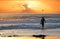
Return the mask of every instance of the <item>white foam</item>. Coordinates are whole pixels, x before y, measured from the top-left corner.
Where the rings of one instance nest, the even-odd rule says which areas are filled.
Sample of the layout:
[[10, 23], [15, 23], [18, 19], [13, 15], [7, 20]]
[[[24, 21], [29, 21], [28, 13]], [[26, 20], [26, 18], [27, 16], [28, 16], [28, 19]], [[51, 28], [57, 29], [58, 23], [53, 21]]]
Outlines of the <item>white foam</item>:
[[13, 35], [21, 35], [19, 36], [24, 35], [37, 35], [41, 34], [48, 35], [60, 35], [60, 29], [49, 29], [41, 30], [35, 29], [37, 30], [31, 29], [14, 29], [10, 30], [0, 30], [0, 36], [4, 36]]

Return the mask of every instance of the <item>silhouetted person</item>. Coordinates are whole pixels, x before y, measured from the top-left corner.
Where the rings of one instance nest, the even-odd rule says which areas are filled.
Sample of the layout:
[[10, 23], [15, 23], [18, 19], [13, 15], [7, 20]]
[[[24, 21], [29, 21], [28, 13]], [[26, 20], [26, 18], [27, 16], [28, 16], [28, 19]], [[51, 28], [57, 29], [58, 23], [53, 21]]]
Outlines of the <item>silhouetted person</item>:
[[45, 19], [43, 16], [41, 19], [41, 23], [40, 24], [42, 25], [42, 29], [44, 29], [44, 25]]

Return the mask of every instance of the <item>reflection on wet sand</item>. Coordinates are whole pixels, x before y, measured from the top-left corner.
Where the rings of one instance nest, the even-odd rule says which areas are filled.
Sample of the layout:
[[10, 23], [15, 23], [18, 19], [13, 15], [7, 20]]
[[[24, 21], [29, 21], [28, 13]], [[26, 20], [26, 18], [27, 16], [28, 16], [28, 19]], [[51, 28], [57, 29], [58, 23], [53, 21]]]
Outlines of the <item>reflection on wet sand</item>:
[[[43, 38], [39, 38], [30, 36], [23, 36], [21, 37], [0, 37], [0, 39], [41, 39]], [[45, 39], [60, 39], [60, 36], [46, 36]]]
[[60, 39], [60, 36], [46, 36], [45, 39]]

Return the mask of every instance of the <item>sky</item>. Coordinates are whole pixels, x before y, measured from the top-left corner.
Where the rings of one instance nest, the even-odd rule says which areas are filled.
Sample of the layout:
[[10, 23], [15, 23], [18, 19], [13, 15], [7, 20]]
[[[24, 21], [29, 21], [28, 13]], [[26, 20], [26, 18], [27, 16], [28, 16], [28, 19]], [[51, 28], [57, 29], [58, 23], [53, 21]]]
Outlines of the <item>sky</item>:
[[0, 13], [4, 13], [5, 15], [5, 13], [9, 14], [13, 13], [14, 14], [26, 14], [24, 13], [29, 14], [60, 14], [60, 0], [0, 0]]

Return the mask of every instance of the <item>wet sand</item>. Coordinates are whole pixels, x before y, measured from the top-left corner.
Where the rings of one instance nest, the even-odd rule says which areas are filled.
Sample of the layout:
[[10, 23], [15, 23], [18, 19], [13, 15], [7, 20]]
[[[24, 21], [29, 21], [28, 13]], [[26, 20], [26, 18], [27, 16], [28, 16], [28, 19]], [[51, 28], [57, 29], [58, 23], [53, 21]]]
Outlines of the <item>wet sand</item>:
[[[20, 37], [0, 37], [0, 39], [41, 39], [43, 38], [39, 38], [30, 36], [22, 36]], [[46, 36], [45, 39], [60, 39], [60, 36]]]

